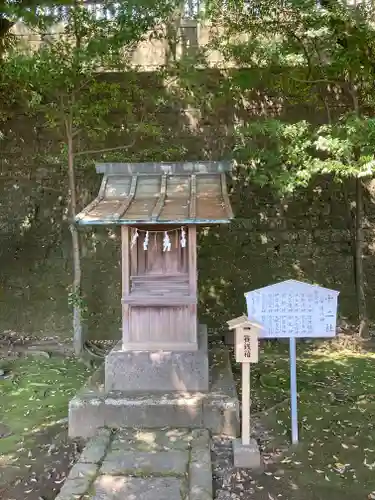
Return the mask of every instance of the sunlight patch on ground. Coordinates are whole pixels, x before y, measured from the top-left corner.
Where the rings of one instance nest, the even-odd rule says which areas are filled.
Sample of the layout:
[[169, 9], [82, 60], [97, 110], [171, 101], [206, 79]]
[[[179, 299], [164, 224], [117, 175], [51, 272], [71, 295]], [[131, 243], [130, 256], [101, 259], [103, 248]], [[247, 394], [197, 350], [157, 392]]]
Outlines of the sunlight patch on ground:
[[0, 440], [0, 457], [16, 451], [19, 446], [32, 438], [35, 434], [44, 429], [51, 426], [67, 417], [69, 400], [84, 383], [90, 373], [84, 365], [75, 360], [58, 357], [53, 357], [49, 359], [21, 358], [8, 362], [4, 361], [1, 366], [11, 375], [8, 379], [0, 380], [0, 395], [2, 403], [0, 409], [0, 422], [10, 427], [11, 435]]

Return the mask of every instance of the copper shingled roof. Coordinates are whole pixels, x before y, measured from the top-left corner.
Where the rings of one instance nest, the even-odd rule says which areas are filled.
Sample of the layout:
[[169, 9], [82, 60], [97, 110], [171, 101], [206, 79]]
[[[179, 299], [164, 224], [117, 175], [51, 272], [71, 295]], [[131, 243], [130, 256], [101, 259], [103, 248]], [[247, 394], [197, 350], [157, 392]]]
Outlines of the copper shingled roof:
[[97, 197], [77, 215], [76, 220], [79, 224], [93, 225], [98, 224], [157, 224], [180, 223], [191, 224], [228, 223], [233, 216], [227, 192], [226, 179], [226, 172], [230, 171], [232, 165], [227, 162], [187, 162], [183, 163], [110, 163], [98, 164], [96, 169], [98, 173], [104, 174], [101, 186]]

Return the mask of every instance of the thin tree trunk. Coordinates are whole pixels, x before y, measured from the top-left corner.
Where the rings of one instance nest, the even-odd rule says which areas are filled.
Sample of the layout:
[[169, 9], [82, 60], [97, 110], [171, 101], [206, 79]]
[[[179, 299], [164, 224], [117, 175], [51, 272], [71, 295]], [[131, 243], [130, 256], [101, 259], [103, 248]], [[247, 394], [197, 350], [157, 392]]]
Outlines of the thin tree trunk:
[[346, 215], [346, 219], [348, 230], [350, 234], [350, 248], [352, 256], [352, 263], [354, 282], [356, 288], [356, 283], [357, 282], [356, 277], [356, 234], [355, 217], [353, 212], [351, 206], [348, 190], [348, 181], [343, 181], [343, 191], [345, 202]]
[[[81, 311], [81, 262], [79, 233], [74, 222], [76, 214], [76, 189], [74, 159], [73, 128], [72, 111], [70, 109], [69, 117], [66, 121], [66, 133], [68, 149], [68, 171], [70, 198], [70, 211], [69, 215], [70, 221], [70, 230], [72, 238], [73, 274], [72, 294], [73, 296], [72, 304], [73, 308], [73, 344], [75, 355], [81, 357], [83, 350], [83, 335]], [[78, 50], [81, 46], [81, 36], [77, 27], [76, 8], [71, 11], [73, 15], [71, 21], [74, 25], [75, 39], [75, 46]], [[73, 92], [72, 99], [72, 104], [76, 100]], [[75, 8], [79, 2], [74, 2]]]
[[364, 217], [363, 210], [363, 188], [361, 179], [357, 178], [356, 181], [356, 246], [355, 267], [356, 285], [357, 303], [359, 319], [359, 336], [363, 338], [368, 336], [368, 331], [369, 327], [368, 323], [367, 308], [365, 292], [365, 284], [363, 264], [364, 242], [363, 217]]
[[179, 6], [172, 12], [168, 21], [166, 25], [166, 40], [167, 44], [165, 58], [165, 64], [175, 63], [177, 56], [177, 47], [179, 43], [179, 32], [181, 25], [181, 19], [183, 15], [184, 7], [185, 6], [184, 2], [180, 2]]
[[[357, 302], [359, 321], [359, 327], [358, 336], [362, 338], [369, 336], [369, 322], [367, 312], [367, 308], [365, 290], [365, 282], [363, 265], [364, 243], [365, 245], [364, 238], [363, 221], [364, 217], [363, 200], [363, 187], [361, 179], [357, 177], [356, 180], [356, 208], [355, 212], [356, 216], [356, 222], [355, 234], [356, 232], [355, 245], [356, 254], [355, 257], [355, 267], [356, 289]], [[357, 116], [360, 116], [360, 111], [357, 91], [352, 78], [350, 79], [348, 89], [352, 97], [353, 107], [354, 111]], [[361, 152], [356, 151], [355, 156], [357, 162]]]
[[81, 271], [80, 248], [79, 234], [75, 225], [74, 222], [76, 214], [76, 189], [74, 163], [74, 153], [72, 131], [70, 126], [68, 124], [67, 129], [68, 157], [68, 173], [70, 197], [69, 204], [69, 208], [70, 230], [72, 238], [73, 270], [73, 282], [72, 287], [73, 301], [73, 345], [76, 356], [82, 355], [83, 345], [82, 323], [80, 302], [81, 294]]

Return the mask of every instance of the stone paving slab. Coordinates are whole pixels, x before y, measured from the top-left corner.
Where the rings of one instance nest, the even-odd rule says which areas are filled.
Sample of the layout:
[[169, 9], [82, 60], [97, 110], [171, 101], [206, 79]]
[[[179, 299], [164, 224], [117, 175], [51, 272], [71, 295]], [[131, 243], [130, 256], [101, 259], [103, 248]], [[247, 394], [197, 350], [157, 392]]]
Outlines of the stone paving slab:
[[81, 500], [82, 498], [89, 490], [93, 480], [93, 478], [89, 476], [83, 476], [83, 477], [72, 479], [68, 478], [65, 482], [57, 498], [59, 500]]
[[166, 451], [146, 452], [123, 450], [116, 450], [110, 452], [105, 459], [100, 470], [100, 474], [123, 475], [132, 475], [145, 477], [148, 476], [173, 476], [178, 477], [183, 476], [188, 472], [189, 456], [189, 452], [172, 450]]
[[208, 431], [198, 431], [193, 431], [194, 441], [194, 445], [191, 450], [189, 469], [189, 500], [212, 500], [212, 471], [210, 437]]
[[141, 429], [137, 430], [131, 429], [125, 429], [117, 432], [113, 440], [111, 447], [112, 450], [121, 449], [144, 451], [166, 451], [171, 449], [188, 450], [193, 438], [191, 431], [184, 429], [170, 429], [166, 428], [165, 430], [162, 429], [156, 432], [153, 430], [145, 430]]
[[106, 452], [110, 442], [111, 435], [111, 431], [108, 429], [99, 429], [95, 437], [90, 440], [87, 444], [82, 453], [80, 457], [80, 462], [85, 463], [92, 463], [96, 464], [100, 463], [102, 459]]
[[181, 480], [174, 478], [139, 478], [119, 476], [111, 476], [103, 475], [98, 478], [94, 484], [95, 493], [91, 500], [181, 500], [183, 492], [183, 484]]
[[100, 429], [95, 437], [89, 440], [78, 461], [73, 467], [56, 500], [208, 500], [212, 500], [212, 474], [209, 431], [202, 429], [180, 429], [163, 428], [159, 429], [124, 429], [113, 432], [109, 429]]

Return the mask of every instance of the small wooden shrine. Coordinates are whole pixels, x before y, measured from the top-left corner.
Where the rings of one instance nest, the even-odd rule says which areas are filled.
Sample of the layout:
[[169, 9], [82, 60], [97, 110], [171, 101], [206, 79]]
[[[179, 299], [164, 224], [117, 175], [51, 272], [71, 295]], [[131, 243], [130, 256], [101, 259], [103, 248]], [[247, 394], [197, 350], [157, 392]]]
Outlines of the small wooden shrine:
[[96, 165], [97, 172], [104, 175], [98, 195], [76, 218], [78, 223], [84, 225], [120, 225], [122, 242], [122, 310], [123, 350], [147, 350], [193, 351], [198, 349], [197, 327], [197, 227], [230, 222], [233, 216], [227, 192], [226, 173], [230, 171], [232, 164], [225, 162], [189, 162], [185, 163], [105, 163]]

